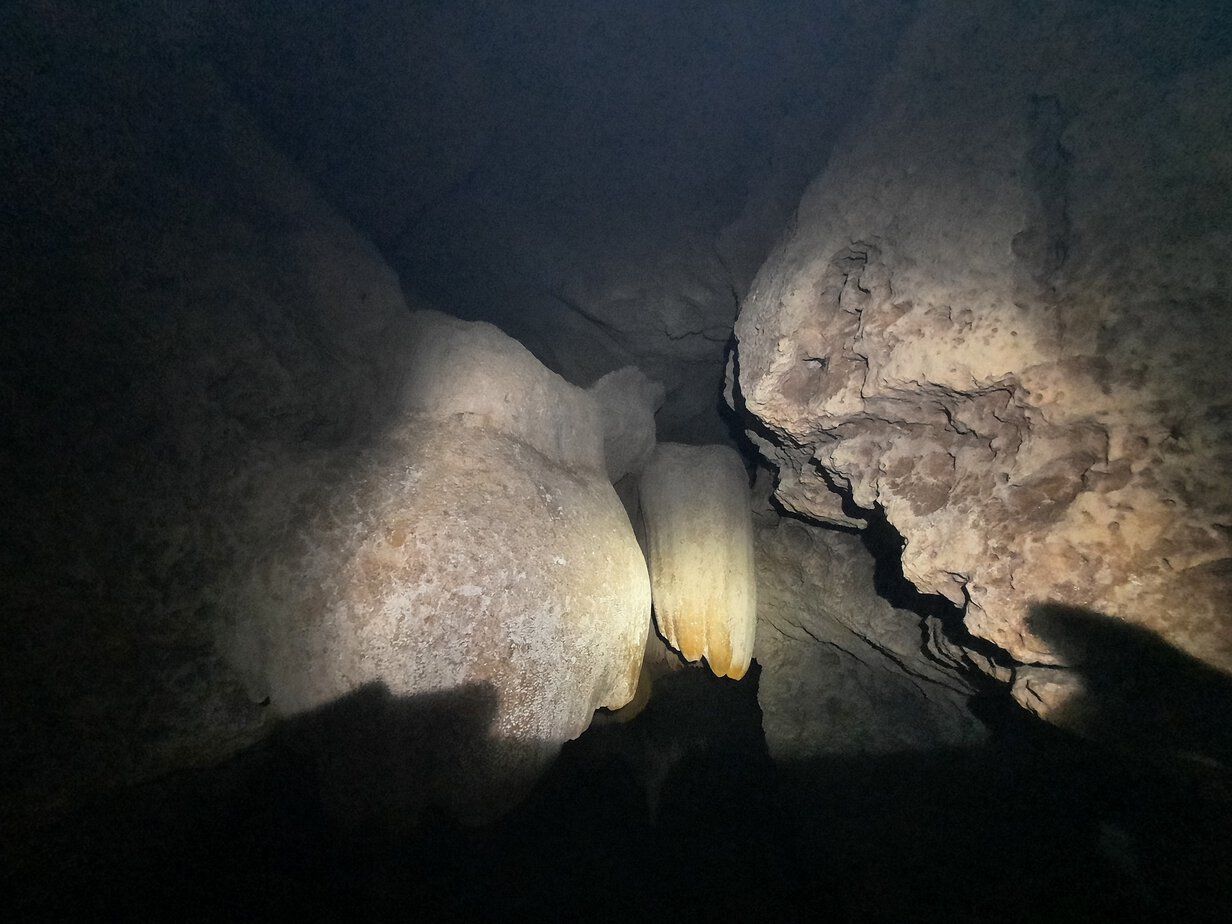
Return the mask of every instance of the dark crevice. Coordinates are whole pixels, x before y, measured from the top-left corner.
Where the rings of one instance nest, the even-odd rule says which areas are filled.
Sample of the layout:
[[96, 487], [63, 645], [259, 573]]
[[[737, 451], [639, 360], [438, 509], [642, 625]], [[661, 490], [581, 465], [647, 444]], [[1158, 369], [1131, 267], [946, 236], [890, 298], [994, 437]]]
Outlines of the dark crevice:
[[1016, 663], [999, 646], [973, 635], [967, 628], [963, 619], [964, 611], [940, 594], [923, 593], [904, 576], [902, 566], [902, 551], [905, 546], [904, 538], [889, 521], [881, 505], [877, 505], [870, 511], [863, 511], [868, 523], [860, 534], [863, 543], [875, 561], [874, 584], [877, 594], [896, 607], [938, 620], [947, 639], [963, 649], [978, 655], [1001, 667], [1010, 667]]
[[765, 465], [766, 461], [748, 433], [752, 432], [771, 438], [766, 426], [745, 408], [744, 401], [739, 389], [739, 359], [738, 342], [733, 332], [728, 340], [725, 352], [731, 379], [732, 404], [729, 404], [724, 393], [726, 381], [720, 383], [720, 394], [718, 398], [718, 410], [720, 419], [724, 425], [731, 443], [741, 455], [751, 476], [758, 466]]
[[874, 586], [877, 594], [896, 607], [918, 613], [922, 616], [943, 618], [956, 616], [961, 620], [961, 610], [939, 594], [922, 593], [903, 574], [901, 555], [906, 541], [888, 520], [881, 505], [876, 505], [871, 511], [865, 511], [867, 525], [861, 533], [862, 542], [875, 560]]

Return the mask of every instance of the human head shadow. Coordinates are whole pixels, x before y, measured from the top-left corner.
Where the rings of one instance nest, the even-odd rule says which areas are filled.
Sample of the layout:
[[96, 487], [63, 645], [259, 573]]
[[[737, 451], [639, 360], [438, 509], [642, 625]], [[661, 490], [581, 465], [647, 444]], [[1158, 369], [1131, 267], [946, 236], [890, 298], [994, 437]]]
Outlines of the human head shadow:
[[383, 682], [372, 682], [311, 711], [281, 722], [270, 741], [287, 759], [298, 760], [311, 776], [323, 813], [344, 840], [398, 837], [414, 830], [425, 816], [439, 815], [475, 823], [489, 820], [511, 806], [533, 785], [544, 743], [500, 738], [491, 733], [499, 702], [496, 690], [489, 684], [470, 684], [440, 692], [402, 696], [393, 695]]
[[1059, 724], [1090, 737], [1168, 761], [1181, 757], [1232, 769], [1232, 677], [1177, 649], [1150, 630], [1089, 609], [1052, 602], [1040, 602], [1031, 607], [1028, 622], [1029, 628], [1050, 646], [1080, 679], [1079, 691], [1051, 717]]
[[[300, 909], [313, 919], [324, 910], [345, 917], [362, 895], [373, 857], [392, 855], [395, 844], [436, 842], [437, 834], [463, 830], [460, 823], [485, 821], [519, 802], [534, 784], [548, 746], [542, 741], [514, 741], [493, 734], [498, 695], [488, 684], [474, 684], [434, 693], [400, 697], [376, 681], [309, 712], [278, 722], [268, 736], [215, 766], [189, 769], [105, 793], [18, 836], [10, 830], [0, 846], [0, 880], [19, 914], [94, 920], [179, 916], [189, 909], [198, 919], [271, 918]], [[432, 884], [412, 879], [401, 887], [412, 897]]]

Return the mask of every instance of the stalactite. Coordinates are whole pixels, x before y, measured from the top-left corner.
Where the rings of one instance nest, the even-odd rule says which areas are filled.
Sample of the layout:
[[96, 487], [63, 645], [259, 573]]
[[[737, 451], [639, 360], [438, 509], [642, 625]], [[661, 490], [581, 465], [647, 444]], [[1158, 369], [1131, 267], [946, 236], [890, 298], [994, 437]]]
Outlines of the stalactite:
[[640, 489], [656, 622], [663, 637], [690, 662], [705, 658], [714, 674], [739, 679], [750, 667], [755, 629], [756, 598], [748, 482], [739, 455], [724, 446], [689, 446], [668, 443], [659, 445], [642, 475]]

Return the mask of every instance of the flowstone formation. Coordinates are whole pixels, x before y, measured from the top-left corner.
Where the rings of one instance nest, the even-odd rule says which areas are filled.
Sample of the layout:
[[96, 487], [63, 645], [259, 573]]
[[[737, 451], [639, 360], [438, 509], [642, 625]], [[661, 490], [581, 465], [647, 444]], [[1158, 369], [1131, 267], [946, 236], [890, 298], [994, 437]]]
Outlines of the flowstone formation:
[[690, 662], [704, 658], [715, 675], [742, 678], [751, 662], [756, 620], [756, 592], [748, 482], [742, 461], [735, 451], [725, 446], [688, 446], [663, 442], [657, 446], [638, 483], [656, 621], [666, 643]]
[[1065, 721], [1064, 706], [1082, 695], [1078, 669], [1090, 653], [1053, 631], [1058, 606], [1128, 629], [1145, 629], [1206, 665], [1232, 670], [1232, 413], [1225, 397], [1232, 390], [1229, 247], [1232, 236], [1232, 166], [1225, 136], [1232, 117], [1232, 66], [1218, 12], [1196, 3], [1154, 8], [1079, 2], [990, 8], [935, 0], [921, 4], [891, 70], [801, 202], [796, 223], [757, 278], [736, 323], [735, 399], [760, 422], [750, 435], [779, 469], [778, 498], [786, 508], [826, 522], [858, 523], [861, 511], [841, 508], [841, 493], [865, 511], [879, 508], [903, 537], [903, 572], [921, 591], [941, 594], [963, 608], [969, 632], [996, 644], [1010, 658], [980, 660], [1027, 707]]
[[0, 385], [14, 426], [5, 428], [0, 464], [11, 492], [0, 550], [3, 618], [15, 656], [0, 678], [0, 816], [11, 831], [118, 787], [224, 760], [274, 734], [286, 735], [301, 752], [337, 825], [359, 830], [410, 824], [429, 802], [475, 821], [514, 802], [565, 740], [581, 732], [598, 706], [619, 707], [634, 694], [650, 615], [649, 578], [633, 530], [606, 473], [605, 411], [600, 401], [557, 376], [497, 329], [407, 307], [396, 278], [377, 253], [268, 142], [202, 59], [169, 51], [163, 21], [46, 17], [34, 8], [5, 11], [6, 34], [29, 36], [0, 66], [23, 121], [0, 135], [0, 160], [15, 167], [3, 182], [16, 219], [0, 228], [14, 309], [0, 313]]
[[[624, 510], [605, 473], [603, 417], [594, 398], [547, 370], [522, 347], [489, 325], [463, 322], [433, 313], [419, 313], [398, 413], [375, 446], [327, 453], [285, 470], [287, 516], [267, 516], [268, 553], [225, 600], [238, 623], [228, 654], [242, 670], [254, 699], [266, 699], [277, 715], [298, 716], [376, 682], [413, 709], [417, 697], [474, 691], [473, 701], [449, 711], [469, 716], [469, 724], [429, 714], [397, 723], [407, 747], [393, 756], [382, 788], [354, 793], [375, 816], [395, 805], [410, 815], [424, 803], [443, 804], [465, 819], [484, 820], [515, 804], [564, 743], [582, 732], [598, 707], [619, 708], [634, 696], [646, 638], [651, 595], [645, 564]], [[326, 781], [344, 790], [356, 756], [344, 738], [322, 764]]]

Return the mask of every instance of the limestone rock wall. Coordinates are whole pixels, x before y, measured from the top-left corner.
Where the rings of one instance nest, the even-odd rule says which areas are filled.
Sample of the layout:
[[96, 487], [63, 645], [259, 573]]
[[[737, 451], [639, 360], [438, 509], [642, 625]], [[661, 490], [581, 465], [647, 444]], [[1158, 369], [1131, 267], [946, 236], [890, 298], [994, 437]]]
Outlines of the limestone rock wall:
[[1076, 607], [1148, 630], [1206, 664], [1232, 670], [1232, 531], [1232, 421], [1225, 398], [1232, 384], [1229, 253], [1232, 242], [1232, 169], [1226, 137], [1232, 114], [1232, 69], [1225, 12], [1204, 4], [1066, 3], [980, 5], [930, 0], [922, 3], [869, 107], [804, 196], [792, 227], [758, 276], [737, 321], [736, 400], [760, 422], [751, 435], [780, 469], [778, 499], [787, 507], [820, 519], [851, 522], [831, 485], [866, 509], [879, 506], [904, 538], [903, 571], [919, 587], [965, 606], [967, 627], [1037, 673], [1020, 675], [1016, 696], [1044, 714], [1061, 706], [1069, 675], [1047, 668], [1079, 665], [1083, 654], [1048, 637], [1038, 614], [1049, 606]]
[[687, 446], [663, 442], [657, 446], [638, 484], [644, 524], [656, 622], [664, 639], [689, 662], [705, 658], [713, 673], [738, 679], [746, 673], [752, 657], [756, 612], [756, 592], [748, 482], [743, 465], [735, 451], [723, 446]]
[[608, 477], [615, 484], [625, 477], [639, 474], [651, 457], [656, 441], [655, 413], [663, 403], [665, 392], [663, 386], [651, 380], [639, 368], [631, 366], [606, 374], [587, 390], [599, 403], [603, 411], [605, 452]]
[[6, 422], [0, 444], [6, 503], [0, 545], [1, 609], [13, 658], [0, 677], [0, 730], [8, 745], [0, 762], [5, 817], [66, 804], [106, 786], [224, 757], [260, 738], [270, 727], [268, 710], [249, 700], [214, 642], [219, 615], [209, 589], [236, 556], [263, 546], [261, 531], [242, 508], [280, 495], [271, 459], [379, 434], [399, 389], [398, 355], [413, 331], [396, 279], [370, 246], [328, 207], [227, 98], [210, 69], [140, 21], [111, 22], [104, 11], [17, 4], [4, 11], [2, 69], [12, 120], [0, 134], [0, 192], [11, 220], [0, 223], [0, 251], [5, 283], [0, 318], [0, 370]]

